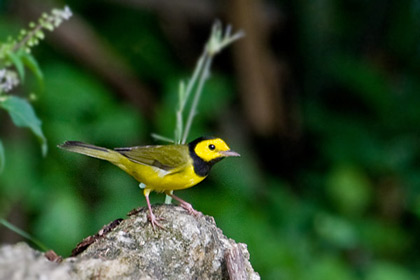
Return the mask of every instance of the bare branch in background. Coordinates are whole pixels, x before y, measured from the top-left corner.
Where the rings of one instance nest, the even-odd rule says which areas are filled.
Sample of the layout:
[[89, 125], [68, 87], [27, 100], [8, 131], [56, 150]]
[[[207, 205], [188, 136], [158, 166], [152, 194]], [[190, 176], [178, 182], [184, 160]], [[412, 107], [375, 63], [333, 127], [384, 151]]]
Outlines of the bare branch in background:
[[237, 80], [246, 117], [253, 131], [260, 135], [267, 135], [274, 134], [279, 131], [282, 133], [286, 126], [286, 113], [284, 109], [284, 83], [285, 85], [284, 65], [281, 65], [270, 51], [269, 41], [269, 26], [264, 15], [263, 5], [262, 1], [248, 0], [234, 0], [230, 2], [228, 14], [234, 26], [241, 26], [247, 35], [246, 40], [233, 46], [234, 48], [235, 67], [238, 75]]

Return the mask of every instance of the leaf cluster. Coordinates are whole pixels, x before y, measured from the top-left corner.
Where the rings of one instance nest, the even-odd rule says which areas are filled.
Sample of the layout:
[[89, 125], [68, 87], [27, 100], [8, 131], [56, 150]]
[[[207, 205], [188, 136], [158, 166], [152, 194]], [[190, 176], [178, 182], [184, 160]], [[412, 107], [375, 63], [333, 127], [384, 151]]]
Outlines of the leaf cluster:
[[[72, 14], [70, 9], [67, 5], [63, 10], [53, 9], [50, 14], [44, 13], [36, 23], [31, 22], [28, 29], [22, 29], [16, 39], [10, 37], [4, 42], [0, 42], [0, 108], [7, 112], [16, 126], [29, 128], [37, 138], [41, 144], [42, 154], [45, 156], [47, 152], [47, 141], [41, 129], [41, 121], [37, 116], [32, 106], [26, 99], [9, 94], [7, 94], [25, 80], [25, 69], [29, 69], [36, 77], [42, 90], [43, 84], [43, 74], [36, 59], [31, 53], [31, 48], [39, 44], [39, 42], [45, 38], [44, 30], [52, 31], [61, 24], [64, 20], [68, 20]], [[4, 147], [0, 139], [0, 172], [4, 167], [5, 162]]]

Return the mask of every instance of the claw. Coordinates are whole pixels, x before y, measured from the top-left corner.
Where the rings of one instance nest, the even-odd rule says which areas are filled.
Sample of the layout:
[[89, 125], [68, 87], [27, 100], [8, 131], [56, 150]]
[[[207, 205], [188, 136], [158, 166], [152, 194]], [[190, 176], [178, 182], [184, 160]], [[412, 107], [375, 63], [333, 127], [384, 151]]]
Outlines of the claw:
[[156, 227], [158, 227], [162, 229], [164, 229], [166, 228], [157, 221], [162, 221], [165, 219], [161, 217], [157, 217], [152, 213], [154, 212], [150, 212], [147, 216], [153, 228], [153, 230], [156, 230]]
[[183, 203], [180, 203], [180, 206], [186, 210], [187, 210], [189, 214], [195, 216], [193, 217], [198, 217], [202, 215], [202, 213], [194, 209], [191, 204], [184, 201]]
[[168, 195], [171, 196], [171, 197], [179, 202], [181, 207], [188, 211], [189, 214], [194, 216], [195, 217], [203, 216], [202, 215], [202, 213], [198, 211], [195, 210], [190, 203], [189, 203], [174, 195], [170, 192], [164, 192]]

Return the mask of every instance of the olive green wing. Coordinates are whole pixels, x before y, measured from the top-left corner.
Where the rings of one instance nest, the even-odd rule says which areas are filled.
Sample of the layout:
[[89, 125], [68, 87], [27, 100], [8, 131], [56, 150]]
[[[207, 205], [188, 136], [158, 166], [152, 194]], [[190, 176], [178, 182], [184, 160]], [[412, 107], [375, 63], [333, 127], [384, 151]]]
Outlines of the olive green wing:
[[140, 146], [124, 148], [116, 148], [115, 150], [129, 159], [134, 162], [155, 167], [167, 171], [175, 172], [181, 168], [185, 167], [189, 162], [189, 151], [187, 145], [160, 145], [158, 146]]

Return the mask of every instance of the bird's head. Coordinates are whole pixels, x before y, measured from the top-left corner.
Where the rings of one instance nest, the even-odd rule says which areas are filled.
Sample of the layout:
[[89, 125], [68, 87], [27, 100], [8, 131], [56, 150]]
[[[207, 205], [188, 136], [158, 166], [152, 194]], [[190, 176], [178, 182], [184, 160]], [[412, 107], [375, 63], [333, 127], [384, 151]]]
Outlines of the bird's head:
[[231, 150], [227, 144], [223, 140], [219, 138], [207, 137], [201, 137], [189, 143], [190, 151], [194, 152], [199, 158], [208, 163], [214, 163], [226, 157], [236, 157], [240, 156], [240, 154]]

